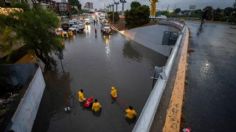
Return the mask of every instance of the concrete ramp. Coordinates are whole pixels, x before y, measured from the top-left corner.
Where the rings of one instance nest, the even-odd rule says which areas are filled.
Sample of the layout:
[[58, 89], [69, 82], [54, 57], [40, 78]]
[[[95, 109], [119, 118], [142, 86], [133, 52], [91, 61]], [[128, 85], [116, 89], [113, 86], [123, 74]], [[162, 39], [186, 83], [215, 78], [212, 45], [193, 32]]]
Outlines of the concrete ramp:
[[178, 30], [172, 27], [167, 26], [163, 25], [150, 25], [152, 26], [147, 26], [136, 28], [129, 30], [121, 31], [122, 35], [123, 34], [130, 39], [131, 39], [142, 45], [155, 51], [162, 54], [162, 55], [169, 56], [172, 48], [174, 46], [162, 45], [162, 39], [165, 31], [178, 31]]

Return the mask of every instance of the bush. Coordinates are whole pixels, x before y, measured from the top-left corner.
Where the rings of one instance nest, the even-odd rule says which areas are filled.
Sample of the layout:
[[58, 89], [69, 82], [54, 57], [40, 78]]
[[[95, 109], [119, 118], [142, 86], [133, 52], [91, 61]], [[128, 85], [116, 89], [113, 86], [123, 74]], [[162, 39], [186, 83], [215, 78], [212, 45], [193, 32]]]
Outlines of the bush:
[[141, 26], [145, 24], [149, 23], [150, 10], [148, 6], [144, 5], [141, 6], [141, 5], [136, 2], [132, 2], [131, 5], [131, 10], [129, 10], [125, 11], [125, 15], [126, 25], [129, 29], [130, 28]]

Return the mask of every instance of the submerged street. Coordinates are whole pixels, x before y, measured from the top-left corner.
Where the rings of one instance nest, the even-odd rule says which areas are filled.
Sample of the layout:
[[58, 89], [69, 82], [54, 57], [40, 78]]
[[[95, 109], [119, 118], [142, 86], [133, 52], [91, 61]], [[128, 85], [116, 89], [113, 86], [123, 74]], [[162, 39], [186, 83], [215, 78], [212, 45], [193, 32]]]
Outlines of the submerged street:
[[[100, 25], [95, 26], [98, 32], [97, 37], [95, 37], [94, 28], [93, 24], [86, 26], [85, 33], [79, 33], [72, 39], [65, 42], [64, 58], [62, 62], [64, 69], [64, 73], [58, 60], [58, 71], [45, 73], [46, 88], [35, 122], [33, 129], [34, 132], [44, 131], [55, 132], [75, 131], [76, 130], [85, 132], [109, 130], [111, 132], [116, 132], [131, 131], [135, 123], [129, 124], [124, 117], [124, 110], [128, 105], [132, 105], [136, 110], [140, 114], [148, 96], [152, 88], [152, 82], [151, 77], [153, 74], [154, 65], [163, 66], [168, 58], [166, 57], [122, 36], [118, 33], [114, 33], [109, 36], [103, 36], [100, 32]], [[83, 89], [86, 97], [93, 97], [99, 100], [102, 106], [102, 111], [100, 115], [95, 115], [89, 110], [83, 108], [76, 99], [76, 94], [79, 89]], [[110, 96], [111, 85], [117, 87], [119, 96], [117, 102], [113, 103]], [[64, 112], [64, 107], [69, 106], [73, 107], [70, 113]], [[160, 30], [168, 30], [171, 28], [164, 26], [160, 26]]]

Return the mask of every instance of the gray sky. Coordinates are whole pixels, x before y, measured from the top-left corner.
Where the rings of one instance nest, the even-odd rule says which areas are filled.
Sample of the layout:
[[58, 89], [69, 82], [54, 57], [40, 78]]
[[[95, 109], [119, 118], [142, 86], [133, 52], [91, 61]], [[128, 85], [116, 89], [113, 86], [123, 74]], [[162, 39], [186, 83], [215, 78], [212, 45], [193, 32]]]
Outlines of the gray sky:
[[[224, 8], [230, 6], [232, 6], [235, 0], [159, 0], [158, 7], [158, 9], [165, 10], [163, 9], [167, 9], [168, 5], [170, 9], [175, 8], [177, 8], [188, 9], [190, 5], [196, 5], [196, 8], [202, 8], [209, 5], [213, 6], [214, 8], [221, 7], [219, 8]], [[113, 0], [79, 0], [82, 4], [84, 7], [84, 3], [89, 1], [94, 3], [94, 8], [99, 8], [97, 9], [104, 8], [104, 5], [107, 5], [113, 3]], [[149, 5], [149, 0], [137, 0], [135, 1], [139, 1], [140, 3]], [[125, 8], [125, 9], [129, 8], [130, 3], [135, 0], [125, 0], [127, 1]], [[121, 4], [119, 4], [119, 10], [121, 10]], [[120, 0], [115, 0], [118, 1]]]

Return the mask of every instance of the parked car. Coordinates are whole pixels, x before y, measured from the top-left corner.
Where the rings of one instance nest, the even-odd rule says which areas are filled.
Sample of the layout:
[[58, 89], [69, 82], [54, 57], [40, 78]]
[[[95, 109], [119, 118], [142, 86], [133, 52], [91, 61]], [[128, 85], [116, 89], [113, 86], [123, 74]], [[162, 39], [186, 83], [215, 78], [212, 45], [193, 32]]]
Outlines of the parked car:
[[105, 18], [105, 14], [100, 14], [99, 19], [100, 20], [106, 19]]
[[103, 24], [101, 28], [101, 32], [104, 34], [108, 34], [108, 35], [112, 33], [112, 30], [110, 24], [106, 23], [104, 24]]
[[78, 23], [72, 25], [71, 28], [75, 29], [77, 33], [78, 32], [83, 32], [85, 28], [85, 24], [81, 21], [76, 22]]
[[71, 19], [73, 20], [69, 20], [69, 26], [72, 27], [74, 25], [78, 25], [78, 20], [76, 19]]
[[84, 20], [86, 25], [89, 25], [91, 22], [92, 21], [88, 18], [85, 18]]

